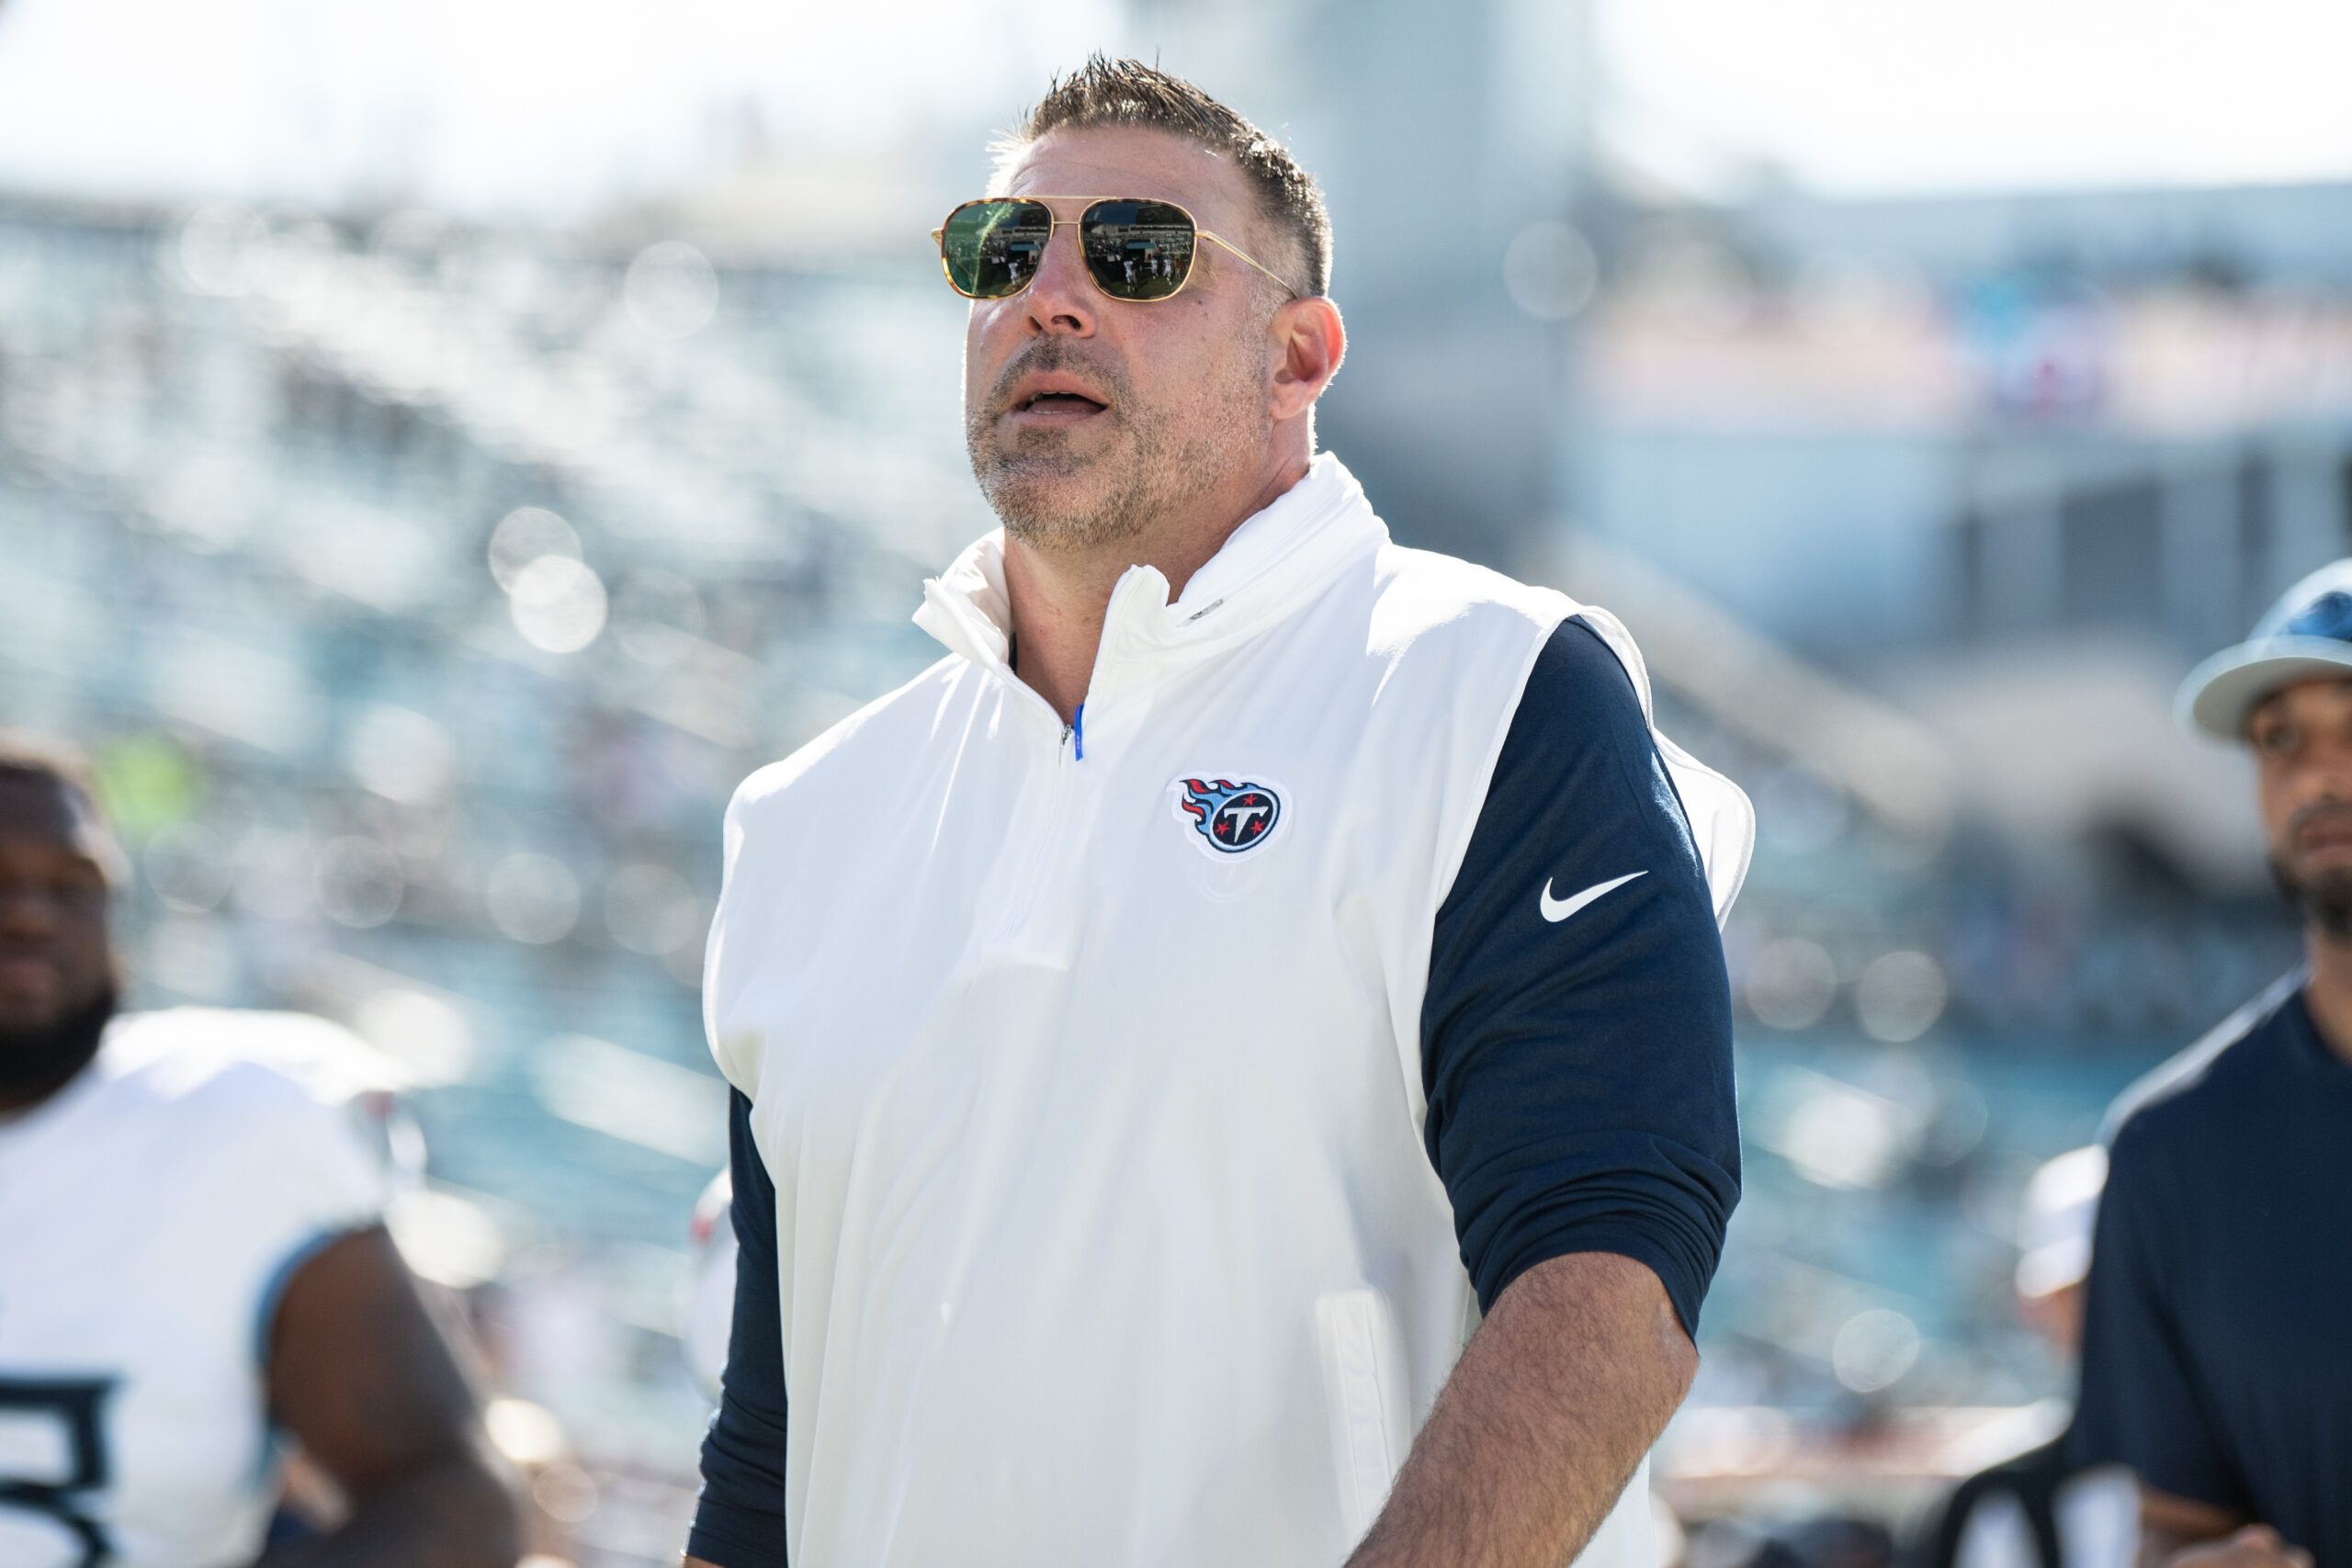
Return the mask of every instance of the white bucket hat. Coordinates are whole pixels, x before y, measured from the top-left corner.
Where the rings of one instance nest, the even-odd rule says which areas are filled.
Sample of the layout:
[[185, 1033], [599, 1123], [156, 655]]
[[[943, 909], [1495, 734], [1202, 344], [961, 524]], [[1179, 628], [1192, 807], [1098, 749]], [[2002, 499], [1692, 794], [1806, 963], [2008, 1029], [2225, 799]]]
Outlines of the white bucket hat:
[[2206, 659], [2184, 682], [2175, 705], [2183, 726], [2226, 741], [2243, 741], [2247, 716], [2258, 703], [2288, 683], [2315, 678], [2352, 678], [2352, 558], [2320, 568], [2292, 586], [2256, 624], [2248, 639]]

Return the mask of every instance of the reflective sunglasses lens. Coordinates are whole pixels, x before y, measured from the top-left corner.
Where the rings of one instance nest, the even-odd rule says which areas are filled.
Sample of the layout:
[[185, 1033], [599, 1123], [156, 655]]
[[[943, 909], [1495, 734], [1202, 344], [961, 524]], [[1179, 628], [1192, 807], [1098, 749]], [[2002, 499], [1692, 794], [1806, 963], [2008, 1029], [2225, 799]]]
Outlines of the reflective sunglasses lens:
[[965, 204], [949, 216], [941, 234], [941, 248], [951, 283], [961, 292], [978, 299], [1000, 299], [1016, 293], [1031, 281], [1043, 259], [1054, 228], [1050, 211], [1043, 203], [1010, 200], [983, 200]]
[[1080, 238], [1090, 273], [1105, 293], [1120, 300], [1148, 301], [1168, 298], [1182, 287], [1193, 263], [1196, 240], [1193, 220], [1181, 209], [1166, 203], [1136, 200], [1104, 200], [1090, 205], [1080, 220]]

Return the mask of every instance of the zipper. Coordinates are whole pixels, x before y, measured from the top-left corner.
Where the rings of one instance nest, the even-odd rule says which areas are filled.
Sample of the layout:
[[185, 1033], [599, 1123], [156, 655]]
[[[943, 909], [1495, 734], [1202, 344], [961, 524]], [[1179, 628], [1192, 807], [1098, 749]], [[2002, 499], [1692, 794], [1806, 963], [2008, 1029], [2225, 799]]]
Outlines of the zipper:
[[1046, 797], [1032, 813], [1035, 825], [1025, 844], [1017, 888], [1000, 930], [1001, 939], [1010, 939], [1025, 928], [1034, 915], [1052, 854], [1057, 829], [1063, 827], [1074, 769], [1083, 758], [1083, 703], [1075, 711], [1071, 720], [1062, 723]]

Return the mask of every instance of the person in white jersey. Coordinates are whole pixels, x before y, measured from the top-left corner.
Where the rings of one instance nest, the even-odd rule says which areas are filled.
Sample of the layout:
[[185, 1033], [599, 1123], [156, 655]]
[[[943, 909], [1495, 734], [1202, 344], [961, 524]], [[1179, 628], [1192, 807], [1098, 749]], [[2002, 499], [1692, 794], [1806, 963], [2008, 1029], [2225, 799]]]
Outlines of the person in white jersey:
[[1745, 873], [1753, 821], [1740, 792], [1653, 733], [1640, 657], [1609, 615], [1449, 558], [1398, 548], [1339, 458], [1314, 453], [1312, 412], [1344, 353], [1322, 197], [1280, 145], [1193, 86], [1148, 66], [1097, 58], [1053, 89], [1008, 148], [989, 197], [957, 207], [936, 235], [948, 283], [971, 300], [964, 353], [967, 448], [1001, 525], [929, 584], [919, 616], [946, 657], [743, 786], [731, 806], [705, 990], [708, 1035], [735, 1096], [736, 1315], [688, 1560], [722, 1568], [1646, 1568], [1657, 1562], [1644, 1458], [1695, 1371], [1694, 1328], [1738, 1189], [1728, 987], [1717, 923]]
[[[119, 1016], [108, 907], [127, 867], [77, 761], [61, 748], [0, 737], [0, 1562], [13, 1568], [503, 1568], [516, 1560], [514, 1510], [481, 1439], [475, 1400], [381, 1224], [386, 1172], [339, 1111], [285, 1072], [237, 1049], [234, 1013], [208, 1010]], [[278, 1486], [281, 1431], [345, 1494], [348, 1517], [325, 1535], [262, 1555]], [[275, 1037], [290, 1021], [254, 1014]]]

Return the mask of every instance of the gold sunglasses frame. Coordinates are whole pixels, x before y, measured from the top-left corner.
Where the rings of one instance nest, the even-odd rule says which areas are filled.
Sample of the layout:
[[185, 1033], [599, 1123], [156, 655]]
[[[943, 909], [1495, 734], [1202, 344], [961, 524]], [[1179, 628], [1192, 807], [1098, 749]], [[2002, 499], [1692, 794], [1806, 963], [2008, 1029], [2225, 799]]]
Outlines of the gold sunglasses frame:
[[[1156, 197], [1091, 197], [1062, 195], [1025, 195], [1012, 197], [971, 198], [957, 204], [930, 236], [939, 249], [942, 272], [956, 293], [969, 299], [993, 301], [1016, 298], [1029, 288], [1037, 274], [1034, 272], [1014, 289], [1001, 295], [973, 294], [957, 285], [944, 250], [944, 231], [957, 214], [970, 207], [995, 202], [1037, 203], [1086, 201], [1088, 211], [1097, 205], [1114, 202], [1148, 203], [1175, 209], [1192, 224], [1196, 241], [1205, 240], [1224, 249], [1285, 290], [1294, 299], [1308, 298], [1306, 292], [1295, 287], [1228, 241], [1202, 226], [1195, 216], [1182, 204]], [[1168, 294], [1147, 299], [1125, 299], [1111, 293], [1093, 274], [1091, 265], [1084, 268], [1089, 280], [1102, 296], [1118, 303], [1145, 305], [1167, 302], [1183, 293], [1196, 272], [1197, 248], [1179, 285]], [[1076, 219], [1061, 219], [1048, 207], [1050, 227], [1046, 244], [1050, 247], [1054, 234], [1063, 228], [1080, 228], [1084, 221], [1084, 211]]]

